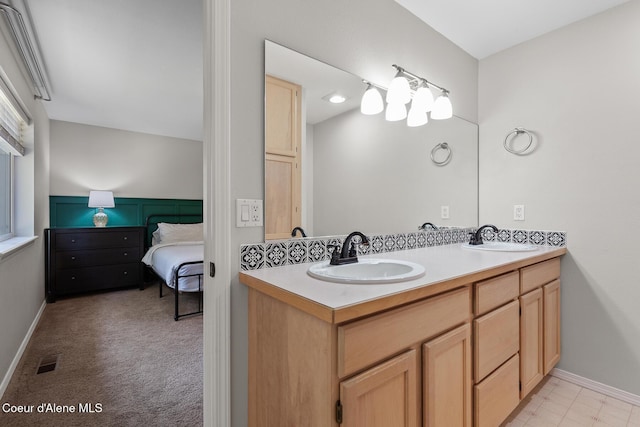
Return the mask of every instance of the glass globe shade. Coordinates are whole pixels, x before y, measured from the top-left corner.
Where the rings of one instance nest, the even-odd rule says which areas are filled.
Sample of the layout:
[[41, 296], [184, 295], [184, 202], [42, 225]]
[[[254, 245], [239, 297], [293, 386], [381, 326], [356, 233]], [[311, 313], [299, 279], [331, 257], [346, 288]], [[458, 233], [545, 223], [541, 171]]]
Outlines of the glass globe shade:
[[404, 103], [388, 103], [385, 114], [385, 119], [388, 121], [397, 121], [404, 120], [407, 116], [406, 107]]
[[368, 89], [364, 92], [361, 102], [361, 112], [366, 115], [374, 115], [379, 113], [384, 110], [384, 105], [382, 97], [379, 91], [373, 86], [369, 85]]

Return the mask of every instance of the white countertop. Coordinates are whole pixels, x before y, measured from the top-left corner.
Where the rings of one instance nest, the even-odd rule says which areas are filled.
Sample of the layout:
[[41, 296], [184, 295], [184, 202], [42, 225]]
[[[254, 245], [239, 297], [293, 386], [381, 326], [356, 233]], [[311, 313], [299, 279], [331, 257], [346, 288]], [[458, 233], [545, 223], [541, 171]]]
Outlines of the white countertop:
[[334, 310], [350, 306], [419, 288], [426, 287], [461, 277], [514, 264], [514, 269], [519, 268], [518, 264], [528, 259], [543, 258], [530, 262], [533, 263], [564, 254], [566, 248], [539, 246], [535, 251], [511, 252], [486, 251], [463, 248], [459, 242], [455, 244], [361, 256], [359, 258], [395, 259], [413, 262], [424, 266], [426, 272], [424, 276], [409, 281], [385, 284], [348, 284], [336, 283], [313, 278], [306, 273], [312, 263], [293, 265], [240, 272], [241, 274], [257, 279], [262, 282]]

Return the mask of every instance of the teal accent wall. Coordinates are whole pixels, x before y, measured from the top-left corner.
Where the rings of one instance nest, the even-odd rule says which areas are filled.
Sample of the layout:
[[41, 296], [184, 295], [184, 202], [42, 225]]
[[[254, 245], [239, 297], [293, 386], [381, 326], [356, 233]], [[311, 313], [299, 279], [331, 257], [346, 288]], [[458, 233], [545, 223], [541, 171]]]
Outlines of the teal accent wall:
[[[165, 199], [127, 198], [115, 198], [115, 208], [108, 208], [104, 210], [108, 217], [108, 226], [144, 226], [146, 218], [153, 214], [203, 214], [203, 200]], [[50, 196], [50, 228], [77, 227], [94, 227], [92, 218], [97, 209], [88, 207], [88, 197], [72, 196]]]

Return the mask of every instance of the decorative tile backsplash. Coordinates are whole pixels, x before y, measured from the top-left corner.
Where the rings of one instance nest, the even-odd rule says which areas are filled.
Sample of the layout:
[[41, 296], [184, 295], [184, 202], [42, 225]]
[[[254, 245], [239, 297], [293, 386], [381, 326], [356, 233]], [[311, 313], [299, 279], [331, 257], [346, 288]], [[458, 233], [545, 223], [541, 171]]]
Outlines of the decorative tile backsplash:
[[[246, 271], [287, 265], [321, 261], [329, 259], [332, 245], [336, 245], [341, 247], [346, 235], [334, 236], [314, 237], [272, 241], [265, 243], [245, 244], [240, 247], [241, 270]], [[369, 246], [359, 246], [359, 254], [365, 255], [381, 253], [468, 242], [470, 233], [475, 232], [478, 228], [441, 228], [436, 230], [420, 231], [405, 233], [367, 236], [370, 242]], [[546, 246], [561, 247], [566, 246], [566, 233], [559, 231], [521, 230], [500, 229], [497, 233], [490, 229], [483, 229], [483, 240], [488, 241], [508, 242]]]

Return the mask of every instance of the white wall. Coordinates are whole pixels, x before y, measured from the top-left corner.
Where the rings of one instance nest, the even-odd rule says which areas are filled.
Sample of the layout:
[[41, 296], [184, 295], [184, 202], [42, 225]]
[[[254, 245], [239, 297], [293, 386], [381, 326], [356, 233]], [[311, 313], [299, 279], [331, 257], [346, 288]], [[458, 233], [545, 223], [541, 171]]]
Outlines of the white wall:
[[[268, 39], [330, 64], [374, 81], [387, 82], [393, 75], [392, 64], [397, 64], [437, 82], [450, 90], [455, 113], [473, 122], [477, 122], [477, 61], [420, 21], [392, 0], [315, 1], [281, 0], [258, 2], [251, 0], [232, 0], [231, 5], [231, 194], [231, 206], [236, 198], [264, 198], [264, 178], [263, 112], [264, 98], [264, 38]], [[231, 295], [232, 425], [243, 426], [247, 424], [247, 289], [237, 281], [239, 245], [243, 243], [262, 241], [265, 235], [262, 228], [231, 229], [232, 274]], [[393, 30], [389, 30], [389, 22], [393, 23]]]
[[9, 370], [26, 335], [44, 301], [44, 252], [42, 230], [48, 226], [49, 216], [49, 148], [49, 121], [40, 101], [34, 101], [33, 95], [16, 62], [3, 34], [0, 32], [0, 65], [16, 89], [18, 94], [32, 115], [33, 123], [33, 135], [25, 138], [26, 156], [15, 159], [16, 192], [14, 201], [19, 208], [16, 231], [22, 236], [38, 236], [34, 243], [3, 259], [0, 263], [0, 331], [0, 381], [5, 387], [9, 378], [6, 376]]
[[161, 198], [202, 199], [203, 193], [202, 142], [127, 131], [60, 121], [51, 120], [51, 195], [72, 196], [88, 196], [89, 190], [112, 190], [115, 197]]
[[[640, 1], [631, 2], [497, 54], [480, 61], [479, 78], [480, 170], [480, 223], [492, 223], [511, 228], [567, 230], [569, 253], [562, 262], [562, 358], [558, 367], [640, 396], [640, 268], [637, 233], [640, 228], [640, 170], [638, 163], [640, 156], [640, 54]], [[530, 156], [515, 156], [506, 152], [502, 146], [505, 135], [518, 125], [536, 132], [537, 148]], [[526, 222], [512, 222], [513, 204], [526, 204]]]
[[[354, 109], [314, 125], [314, 224], [315, 235], [347, 234], [355, 230], [373, 234], [416, 232], [419, 225], [428, 221], [440, 226], [477, 226], [478, 131], [476, 125], [456, 117], [448, 120], [433, 120], [421, 127], [411, 128], [403, 122], [393, 123], [386, 121], [383, 114], [368, 116], [361, 114], [359, 109]], [[436, 166], [430, 158], [432, 149], [445, 141], [451, 146], [452, 158], [446, 166]], [[440, 206], [450, 206], [450, 219], [441, 219]], [[438, 150], [435, 159], [444, 160], [446, 155]]]

